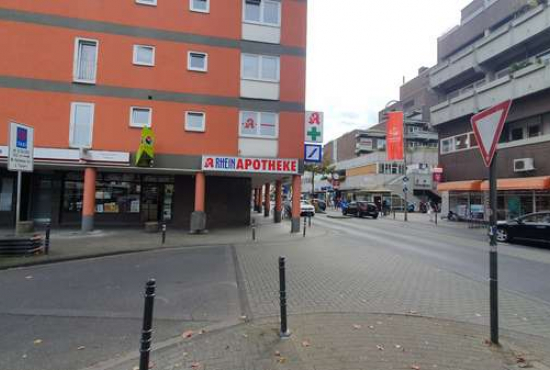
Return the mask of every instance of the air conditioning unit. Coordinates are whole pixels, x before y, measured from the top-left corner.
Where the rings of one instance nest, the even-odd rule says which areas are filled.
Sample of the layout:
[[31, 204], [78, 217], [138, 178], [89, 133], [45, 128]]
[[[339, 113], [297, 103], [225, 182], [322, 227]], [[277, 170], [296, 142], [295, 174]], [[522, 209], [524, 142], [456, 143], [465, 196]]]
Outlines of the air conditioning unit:
[[532, 158], [524, 158], [522, 159], [518, 159], [514, 160], [514, 172], [522, 172], [531, 171], [535, 170], [534, 163], [534, 159]]

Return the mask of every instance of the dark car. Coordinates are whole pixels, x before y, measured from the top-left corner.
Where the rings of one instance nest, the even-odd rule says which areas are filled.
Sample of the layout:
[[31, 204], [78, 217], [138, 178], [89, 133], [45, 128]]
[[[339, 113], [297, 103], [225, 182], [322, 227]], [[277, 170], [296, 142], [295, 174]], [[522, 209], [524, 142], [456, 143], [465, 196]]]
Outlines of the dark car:
[[550, 243], [550, 212], [540, 212], [526, 215], [512, 220], [499, 222], [497, 226], [497, 240], [501, 242], [509, 242], [515, 239]]
[[362, 201], [354, 202], [349, 203], [347, 207], [342, 210], [342, 215], [351, 215], [359, 217], [369, 216], [375, 219], [378, 217], [379, 212], [378, 208], [375, 203], [370, 203]]

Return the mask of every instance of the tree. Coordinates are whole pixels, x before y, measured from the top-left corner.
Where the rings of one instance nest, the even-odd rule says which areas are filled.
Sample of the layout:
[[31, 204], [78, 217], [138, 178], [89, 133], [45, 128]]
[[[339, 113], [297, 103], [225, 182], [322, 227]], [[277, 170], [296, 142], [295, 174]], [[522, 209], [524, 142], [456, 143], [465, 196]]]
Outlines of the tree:
[[311, 182], [312, 187], [311, 196], [313, 200], [315, 191], [315, 174], [319, 174], [326, 175], [334, 173], [335, 166], [330, 164], [326, 157], [323, 162], [318, 164], [305, 164], [304, 169], [308, 172], [312, 172], [312, 184]]

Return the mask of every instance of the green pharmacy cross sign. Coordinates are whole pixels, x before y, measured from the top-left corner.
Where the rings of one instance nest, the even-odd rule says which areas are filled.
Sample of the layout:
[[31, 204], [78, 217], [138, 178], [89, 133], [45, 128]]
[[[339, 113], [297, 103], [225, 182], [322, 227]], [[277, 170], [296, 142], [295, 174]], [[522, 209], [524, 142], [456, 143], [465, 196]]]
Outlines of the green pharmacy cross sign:
[[315, 142], [317, 141], [317, 137], [323, 136], [322, 135], [321, 131], [318, 131], [316, 127], [312, 127], [307, 133], [308, 136], [311, 137], [312, 141]]

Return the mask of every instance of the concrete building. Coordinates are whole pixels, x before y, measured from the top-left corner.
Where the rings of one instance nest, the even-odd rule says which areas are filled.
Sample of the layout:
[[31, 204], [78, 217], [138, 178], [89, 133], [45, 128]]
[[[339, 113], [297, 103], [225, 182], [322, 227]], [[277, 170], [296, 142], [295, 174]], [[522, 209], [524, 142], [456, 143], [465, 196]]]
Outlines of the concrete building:
[[550, 10], [547, 1], [498, 0], [486, 1], [477, 0], [472, 2], [463, 10], [461, 24], [438, 40], [438, 64], [429, 71], [430, 87], [439, 95], [439, 102], [431, 108], [431, 123], [440, 134], [440, 163], [443, 168], [445, 182], [438, 188], [443, 194], [444, 212], [450, 210], [464, 217], [487, 218], [487, 185], [488, 172], [483, 163], [470, 123], [471, 115], [511, 98], [513, 105], [498, 147], [497, 169], [499, 178], [498, 219], [514, 217], [528, 213], [550, 209], [550, 163], [547, 159], [550, 148]]
[[[262, 205], [260, 188], [275, 184], [280, 195], [282, 182], [292, 183], [295, 189], [294, 216], [299, 213], [300, 175], [303, 169], [307, 2], [302, 0], [224, 0], [181, 0], [73, 1], [0, 0], [0, 47], [3, 51], [0, 65], [0, 226], [13, 225], [15, 220], [15, 174], [6, 170], [7, 123], [14, 121], [35, 127], [35, 172], [23, 176], [22, 221], [50, 222], [55, 226], [81, 225], [84, 231], [98, 225], [137, 225], [166, 222], [176, 227], [199, 232], [207, 228], [248, 224], [250, 220], [251, 193], [256, 193], [256, 202]], [[144, 140], [153, 145], [154, 157], [141, 160], [135, 156]], [[275, 217], [280, 220], [280, 199], [279, 195]], [[153, 131], [142, 138], [144, 126]]]

